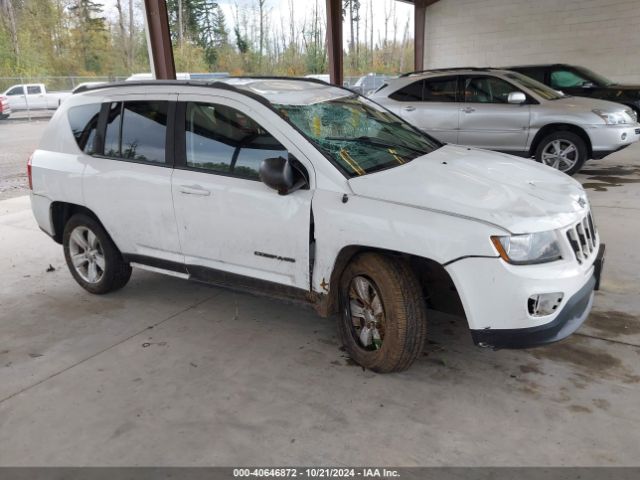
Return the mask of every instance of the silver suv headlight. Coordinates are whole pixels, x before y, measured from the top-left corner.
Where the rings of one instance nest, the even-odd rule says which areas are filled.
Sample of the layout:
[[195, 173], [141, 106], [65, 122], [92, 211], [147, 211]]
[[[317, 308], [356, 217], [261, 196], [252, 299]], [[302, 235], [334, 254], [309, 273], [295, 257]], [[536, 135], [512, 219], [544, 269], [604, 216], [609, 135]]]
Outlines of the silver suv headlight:
[[625, 111], [611, 112], [606, 112], [599, 109], [593, 109], [592, 112], [599, 116], [607, 124], [612, 125], [616, 125], [631, 124], [636, 123], [635, 113], [630, 110]]
[[561, 251], [555, 230], [537, 233], [503, 236], [492, 236], [491, 240], [501, 258], [509, 263], [518, 265], [544, 263], [554, 261], [561, 258]]

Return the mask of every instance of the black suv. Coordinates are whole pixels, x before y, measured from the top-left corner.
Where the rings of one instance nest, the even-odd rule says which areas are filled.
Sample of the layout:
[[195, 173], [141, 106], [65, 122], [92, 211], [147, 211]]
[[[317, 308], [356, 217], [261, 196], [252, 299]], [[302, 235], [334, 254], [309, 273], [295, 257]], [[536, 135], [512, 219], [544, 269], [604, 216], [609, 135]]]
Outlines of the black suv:
[[624, 104], [632, 108], [640, 115], [640, 85], [623, 85], [615, 83], [600, 75], [584, 67], [564, 64], [550, 64], [548, 65], [535, 65], [508, 67], [505, 68], [526, 75], [566, 94], [578, 96], [592, 97]]

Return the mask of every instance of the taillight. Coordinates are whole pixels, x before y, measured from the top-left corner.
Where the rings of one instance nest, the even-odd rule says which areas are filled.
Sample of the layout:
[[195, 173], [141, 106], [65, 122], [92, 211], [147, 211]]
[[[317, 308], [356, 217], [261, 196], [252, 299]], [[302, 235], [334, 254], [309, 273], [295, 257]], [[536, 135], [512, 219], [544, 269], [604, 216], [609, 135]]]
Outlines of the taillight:
[[33, 190], [32, 179], [32, 162], [33, 154], [31, 154], [28, 159], [27, 166], [27, 172], [29, 188], [31, 190]]

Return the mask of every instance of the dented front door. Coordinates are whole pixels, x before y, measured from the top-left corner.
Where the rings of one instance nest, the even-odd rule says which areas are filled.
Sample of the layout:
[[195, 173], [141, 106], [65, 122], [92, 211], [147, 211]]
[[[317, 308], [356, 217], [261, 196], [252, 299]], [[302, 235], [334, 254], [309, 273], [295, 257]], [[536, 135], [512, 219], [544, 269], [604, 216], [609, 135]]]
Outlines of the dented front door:
[[309, 290], [309, 241], [312, 189], [300, 190], [284, 196], [269, 188], [258, 179], [258, 169], [262, 159], [287, 155], [293, 147], [278, 133], [272, 134], [260, 126], [269, 122], [257, 116], [247, 107], [230, 99], [214, 98], [202, 103], [197, 96], [180, 95], [178, 122], [184, 122], [184, 141], [177, 156], [172, 182], [172, 190], [182, 249], [189, 270], [196, 272], [198, 266], [298, 288]]

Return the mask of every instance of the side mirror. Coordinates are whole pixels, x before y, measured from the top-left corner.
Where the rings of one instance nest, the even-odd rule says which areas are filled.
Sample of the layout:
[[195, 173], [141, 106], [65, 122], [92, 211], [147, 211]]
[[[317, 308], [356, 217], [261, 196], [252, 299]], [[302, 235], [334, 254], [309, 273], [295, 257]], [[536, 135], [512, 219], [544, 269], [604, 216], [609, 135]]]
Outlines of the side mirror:
[[521, 104], [526, 102], [526, 95], [522, 92], [512, 92], [508, 94], [508, 98], [507, 100], [509, 104]]
[[260, 180], [266, 185], [271, 188], [278, 191], [279, 195], [286, 195], [300, 189], [308, 186], [308, 182], [304, 174], [295, 157], [290, 156], [290, 158], [277, 157], [264, 159], [261, 163], [259, 171]]

